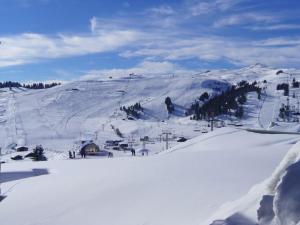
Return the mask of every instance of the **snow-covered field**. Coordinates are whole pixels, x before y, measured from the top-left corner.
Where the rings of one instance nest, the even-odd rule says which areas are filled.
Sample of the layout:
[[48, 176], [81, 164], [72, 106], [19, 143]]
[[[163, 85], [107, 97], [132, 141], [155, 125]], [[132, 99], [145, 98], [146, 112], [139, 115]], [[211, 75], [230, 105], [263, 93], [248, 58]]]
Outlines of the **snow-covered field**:
[[[299, 122], [283, 121], [278, 118], [279, 108], [288, 101], [281, 91], [276, 90], [277, 83], [292, 82], [292, 78], [300, 79], [300, 72], [292, 69], [276, 75], [277, 70], [258, 65], [236, 70], [223, 70], [204, 72], [193, 76], [181, 75], [144, 76], [140, 75], [107, 78], [103, 77], [96, 80], [84, 80], [71, 82], [46, 90], [2, 89], [0, 93], [0, 146], [2, 146], [2, 160], [8, 162], [2, 165], [1, 184], [2, 194], [7, 196], [0, 204], [0, 217], [1, 225], [27, 224], [48, 224], [63, 225], [68, 224], [139, 225], [192, 224], [207, 225], [218, 219], [215, 224], [229, 224], [221, 221], [239, 212], [239, 219], [250, 220], [253, 225], [257, 220], [256, 212], [264, 195], [275, 196], [274, 210], [280, 209], [282, 196], [280, 183], [286, 169], [300, 158], [298, 139], [300, 129]], [[211, 132], [207, 122], [190, 120], [184, 113], [191, 103], [205, 91], [211, 94], [216, 94], [241, 80], [258, 81], [266, 88], [259, 101], [256, 93], [249, 94], [245, 106], [245, 114], [242, 120], [223, 118], [227, 127], [217, 128]], [[102, 147], [106, 140], [120, 139], [112, 127], [117, 128], [122, 132], [125, 141], [134, 139], [134, 148], [142, 148], [141, 137], [148, 136], [151, 141], [145, 145], [150, 151], [149, 157], [131, 157], [131, 154], [114, 151], [115, 158], [98, 157], [89, 157], [85, 159], [68, 160], [67, 152], [74, 149], [75, 141], [92, 139]], [[45, 162], [33, 162], [29, 160], [14, 163], [10, 158], [21, 153], [14, 152], [13, 146], [27, 146], [31, 149], [40, 144], [44, 146], [46, 155], [49, 160]], [[140, 120], [128, 120], [119, 107], [132, 105], [139, 102], [145, 110]], [[166, 96], [170, 96], [175, 106], [175, 113], [169, 117], [164, 103]], [[297, 110], [297, 98], [300, 94], [299, 88], [290, 90], [290, 104]], [[272, 131], [294, 132], [296, 134], [265, 134], [246, 131], [246, 129]], [[161, 133], [169, 131], [174, 139], [169, 142], [170, 147], [167, 151]], [[189, 141], [182, 143], [175, 142], [175, 137], [186, 136]], [[240, 128], [229, 124], [244, 124]]]
[[[8, 197], [0, 204], [1, 218], [1, 224], [6, 225], [19, 224], [21, 220], [23, 224], [109, 224], [113, 225], [138, 224], [205, 224], [221, 206], [242, 197], [255, 185], [270, 176], [289, 149], [300, 137], [287, 135], [261, 135], [231, 128], [225, 128], [213, 133], [207, 134], [185, 143], [164, 154], [156, 155], [147, 157], [103, 159], [71, 160], [58, 160], [39, 163], [28, 162], [24, 163], [10, 163], [4, 166], [4, 177], [10, 173], [14, 176], [22, 178], [22, 172], [29, 172], [33, 169], [47, 169], [50, 174], [3, 183], [2, 189]], [[220, 220], [229, 215], [224, 214]], [[254, 202], [256, 207], [258, 202]]]

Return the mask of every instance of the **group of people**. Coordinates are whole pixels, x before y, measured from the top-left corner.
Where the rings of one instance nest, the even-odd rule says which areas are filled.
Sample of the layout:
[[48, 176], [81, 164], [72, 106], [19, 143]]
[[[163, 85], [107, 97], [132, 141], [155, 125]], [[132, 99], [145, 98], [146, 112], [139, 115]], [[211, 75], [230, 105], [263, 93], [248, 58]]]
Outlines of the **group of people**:
[[[87, 153], [86, 152], [85, 148], [82, 148], [79, 152], [79, 153], [81, 157], [82, 158], [86, 158]], [[69, 151], [69, 158], [71, 159], [75, 159], [76, 157], [75, 151]], [[136, 151], [134, 149], [130, 149], [132, 156], [135, 156], [136, 155]], [[109, 152], [108, 153], [108, 158], [112, 158], [113, 157], [113, 153]], [[148, 153], [147, 154], [148, 156]]]
[[[76, 157], [75, 151], [69, 151], [69, 158], [71, 159], [75, 159]], [[82, 149], [81, 149], [79, 153], [80, 153], [81, 157], [82, 158], [86, 158], [86, 152], [84, 148]]]
[[129, 150], [131, 151], [132, 156], [136, 156], [134, 155], [136, 154], [134, 149]]
[[69, 158], [71, 159], [75, 159], [76, 158], [75, 151], [69, 151]]

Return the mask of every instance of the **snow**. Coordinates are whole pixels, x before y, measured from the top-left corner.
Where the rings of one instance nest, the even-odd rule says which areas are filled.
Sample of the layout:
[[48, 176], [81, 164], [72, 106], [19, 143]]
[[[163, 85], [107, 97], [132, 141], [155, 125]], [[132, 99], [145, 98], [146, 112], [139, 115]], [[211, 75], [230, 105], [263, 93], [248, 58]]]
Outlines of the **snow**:
[[[178, 148], [171, 149], [168, 153], [145, 157], [117, 158], [112, 159], [58, 160], [36, 163], [32, 162], [16, 163], [10, 163], [4, 166], [4, 172], [20, 172], [46, 168], [50, 174], [16, 181], [5, 182], [1, 188], [8, 197], [0, 204], [1, 218], [1, 224], [17, 224], [21, 221], [25, 224], [96, 224], [126, 224], [201, 224], [207, 219], [223, 204], [240, 198], [254, 185], [260, 182], [270, 175], [295, 140], [299, 138], [298, 136], [282, 135], [276, 136], [267, 134], [263, 136], [245, 131], [230, 128], [218, 130], [216, 134], [211, 133], [184, 143]], [[21, 200], [25, 204], [16, 204]], [[220, 143], [217, 147], [215, 142]]]
[[[256, 223], [257, 217], [256, 212], [264, 195], [278, 195], [278, 189], [286, 170], [300, 159], [299, 143], [300, 123], [278, 120], [279, 109], [286, 100], [281, 91], [276, 90], [277, 83], [285, 82], [293, 76], [300, 80], [300, 73], [292, 69], [283, 69], [285, 73], [276, 76], [277, 70], [258, 64], [237, 70], [215, 70], [193, 75], [160, 75], [150, 76], [137, 75], [113, 77], [102, 77], [98, 79], [73, 81], [47, 90], [2, 89], [0, 93], [0, 146], [2, 146], [2, 160], [6, 162], [2, 165], [1, 184], [2, 195], [8, 196], [0, 203], [1, 225], [35, 224], [52, 225], [78, 224], [129, 225], [192, 224], [207, 225], [216, 220], [238, 220]], [[259, 81], [262, 87], [266, 86], [266, 91], [259, 100], [256, 93], [248, 93], [244, 119], [239, 120], [225, 116], [218, 118], [225, 121], [226, 127], [216, 128], [211, 132], [206, 121], [193, 121], [184, 115], [185, 110], [205, 91], [211, 94], [217, 94], [241, 80]], [[91, 140], [102, 148], [107, 140], [121, 140], [125, 143], [131, 143], [135, 149], [149, 149], [149, 155], [132, 157], [130, 152], [113, 151], [114, 158], [90, 156], [86, 159], [68, 159], [68, 151], [76, 149], [79, 140]], [[13, 150], [17, 146], [27, 146], [31, 149], [40, 143], [44, 147], [48, 162], [33, 162], [28, 159], [15, 163], [10, 158], [16, 155], [26, 155]], [[127, 120], [125, 114], [120, 110], [120, 106], [129, 106], [138, 102], [145, 109], [140, 119]], [[168, 115], [164, 101], [168, 95], [175, 106], [175, 115]], [[169, 150], [165, 148], [165, 137], [161, 132], [170, 132]], [[176, 142], [178, 137], [184, 137], [189, 140], [182, 143]], [[125, 138], [120, 138], [113, 129], [119, 129]], [[144, 144], [139, 138], [149, 136], [149, 141]], [[294, 93], [300, 97], [300, 89], [291, 89]], [[296, 107], [297, 99], [291, 98], [290, 103]], [[235, 127], [239, 123], [243, 127]]]
[[299, 203], [300, 197], [299, 189], [300, 185], [299, 181], [300, 167], [300, 161], [299, 161], [289, 166], [285, 173], [280, 184], [277, 188], [277, 193], [275, 201], [275, 209], [278, 220], [280, 221], [282, 225], [288, 225], [297, 224], [300, 220], [300, 207]]
[[[255, 185], [250, 189], [248, 193], [241, 198], [235, 201], [224, 203], [206, 222], [207, 225], [209, 222], [217, 219], [224, 219], [229, 216], [237, 212], [242, 212], [246, 218], [251, 218], [255, 221], [257, 217], [257, 210], [260, 202], [264, 195], [270, 195], [275, 196], [275, 202], [278, 195], [278, 189], [277, 187], [281, 185], [282, 179], [286, 173], [288, 168], [295, 163], [299, 162], [300, 158], [300, 142], [296, 142], [298, 143], [293, 143], [292, 148], [285, 155], [272, 174], [263, 181]], [[289, 187], [292, 189], [297, 187], [298, 183], [289, 179], [285, 182], [294, 182], [294, 185]], [[274, 225], [281, 224], [275, 221], [274, 220]], [[295, 209], [291, 208], [288, 210], [294, 212]], [[280, 213], [274, 209], [277, 215], [282, 213]], [[299, 176], [299, 172], [293, 175]], [[298, 197], [296, 194], [294, 197]], [[276, 217], [273, 219], [276, 220]]]
[[[16, 145], [33, 147], [40, 144], [50, 151], [59, 152], [66, 152], [73, 147], [74, 141], [94, 139], [99, 137], [97, 145], [103, 145], [107, 139], [114, 139], [118, 138], [111, 127], [118, 128], [126, 137], [133, 136], [137, 139], [143, 136], [157, 136], [164, 129], [182, 131], [182, 135], [194, 137], [199, 134], [191, 131], [191, 127], [207, 125], [191, 121], [183, 115], [185, 111], [204, 91], [213, 94], [218, 94], [229, 86], [245, 79], [249, 81], [259, 81], [268, 80], [266, 93], [263, 101], [259, 101], [255, 93], [249, 93], [244, 122], [248, 126], [270, 129], [270, 124], [274, 121], [284, 97], [279, 97], [283, 94], [275, 90], [277, 83], [286, 80], [285, 73], [281, 79], [276, 74], [276, 70], [257, 65], [237, 70], [217, 70], [192, 76], [184, 75], [139, 76], [135, 75], [109, 78], [100, 78], [96, 80], [84, 80], [71, 82], [46, 90], [31, 90], [15, 88], [11, 90], [6, 89], [0, 95], [0, 124], [1, 128], [0, 135], [0, 144], [5, 151], [10, 151], [11, 146]], [[145, 110], [142, 119], [134, 121], [122, 120], [127, 117], [119, 110], [120, 106], [128, 106], [140, 102]], [[175, 104], [175, 114], [169, 118], [164, 101], [168, 95]], [[279, 129], [286, 130], [293, 129], [298, 132], [298, 128], [294, 124], [290, 126], [285, 123]]]

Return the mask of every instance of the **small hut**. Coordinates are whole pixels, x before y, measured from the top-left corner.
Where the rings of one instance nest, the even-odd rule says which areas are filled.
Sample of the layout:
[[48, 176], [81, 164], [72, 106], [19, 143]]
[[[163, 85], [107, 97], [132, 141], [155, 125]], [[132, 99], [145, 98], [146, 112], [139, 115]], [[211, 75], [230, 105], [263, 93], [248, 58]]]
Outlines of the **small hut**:
[[89, 155], [97, 155], [100, 151], [100, 150], [99, 146], [94, 143], [91, 141], [83, 141], [82, 145], [80, 149], [81, 152], [82, 150], [85, 151], [86, 154]]

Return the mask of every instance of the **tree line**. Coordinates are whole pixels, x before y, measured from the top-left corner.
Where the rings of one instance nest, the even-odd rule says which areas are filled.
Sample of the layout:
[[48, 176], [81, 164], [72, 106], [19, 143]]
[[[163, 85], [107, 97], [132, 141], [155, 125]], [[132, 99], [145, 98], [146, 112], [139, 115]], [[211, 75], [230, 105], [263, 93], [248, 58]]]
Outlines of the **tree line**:
[[246, 81], [240, 81], [237, 85], [233, 85], [224, 92], [219, 95], [209, 96], [207, 92], [203, 93], [191, 106], [186, 112], [186, 116], [191, 116], [191, 119], [196, 120], [208, 119], [213, 116], [216, 116], [224, 114], [230, 114], [231, 116], [231, 111], [233, 111], [235, 116], [239, 118], [243, 117], [244, 111], [243, 106], [247, 100], [247, 93], [252, 92], [257, 92], [258, 99], [261, 99], [261, 88], [258, 86], [256, 81], [250, 84]]
[[124, 107], [120, 107], [120, 110], [125, 112], [128, 118], [131, 116], [137, 119], [140, 118], [141, 112], [145, 111], [144, 110], [144, 109], [141, 105], [140, 103], [134, 103], [136, 104], [127, 107], [123, 106]]
[[13, 88], [13, 87], [17, 88], [24, 87], [22, 88], [33, 89], [46, 89], [54, 87], [61, 84], [62, 83], [51, 82], [53, 83], [41, 83], [43, 82], [27, 84], [22, 84], [18, 82], [8, 81], [4, 81], [6, 82], [0, 82], [0, 88]]

